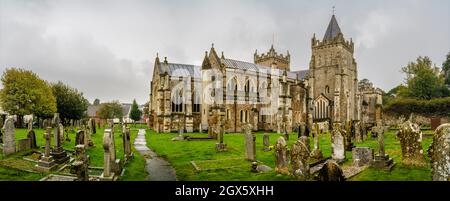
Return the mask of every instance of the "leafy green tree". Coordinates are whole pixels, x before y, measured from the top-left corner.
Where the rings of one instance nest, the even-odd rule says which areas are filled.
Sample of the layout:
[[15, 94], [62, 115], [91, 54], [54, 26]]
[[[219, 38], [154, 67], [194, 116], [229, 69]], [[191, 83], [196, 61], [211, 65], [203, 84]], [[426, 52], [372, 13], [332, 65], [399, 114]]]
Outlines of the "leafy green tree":
[[3, 87], [0, 91], [0, 104], [3, 109], [10, 114], [18, 115], [18, 126], [22, 128], [22, 119], [24, 115], [33, 114], [38, 117], [51, 117], [56, 111], [56, 100], [49, 84], [45, 81], [39, 78], [36, 74], [31, 71], [18, 68], [11, 68], [5, 70], [1, 78]]
[[149, 101], [147, 101], [144, 105], [143, 110], [143, 114], [147, 116], [148, 117], [150, 115], [149, 106], [150, 108]]
[[129, 117], [135, 122], [140, 120], [142, 115], [142, 111], [140, 110], [138, 105], [135, 99], [134, 99], [132, 104], [130, 113]]
[[418, 57], [416, 62], [411, 62], [406, 66], [401, 69], [406, 74], [407, 92], [402, 95], [408, 97], [422, 99], [428, 99], [440, 97], [444, 97], [449, 96], [450, 92], [444, 84], [444, 76], [440, 72], [439, 67], [433, 66], [431, 60], [427, 57]]
[[97, 98], [96, 98], [93, 103], [93, 105], [99, 105], [100, 104], [100, 100]]
[[87, 108], [89, 103], [87, 99], [83, 95], [83, 93], [78, 91], [78, 90], [67, 85], [59, 81], [59, 82], [52, 84], [53, 93], [56, 98], [57, 106], [57, 110], [63, 122], [67, 124], [69, 120], [79, 120], [83, 118], [86, 114]]
[[107, 119], [122, 118], [123, 116], [122, 105], [117, 101], [111, 101], [113, 102], [109, 102], [100, 104], [99, 112], [99, 116], [100, 118], [105, 120]]
[[443, 64], [442, 67], [443, 72], [445, 77], [445, 84], [450, 85], [450, 52], [449, 52], [446, 57], [446, 59]]

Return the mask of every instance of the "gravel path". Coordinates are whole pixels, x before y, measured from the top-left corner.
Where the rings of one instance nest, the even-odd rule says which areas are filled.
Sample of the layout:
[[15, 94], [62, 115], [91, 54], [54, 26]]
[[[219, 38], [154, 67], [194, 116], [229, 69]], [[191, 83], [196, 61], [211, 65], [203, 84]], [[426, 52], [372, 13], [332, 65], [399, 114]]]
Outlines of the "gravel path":
[[168, 162], [162, 158], [158, 157], [157, 154], [147, 147], [145, 135], [146, 133], [145, 129], [139, 129], [138, 134], [134, 142], [134, 146], [137, 151], [145, 157], [146, 162], [146, 166], [145, 168], [149, 175], [148, 181], [175, 181], [177, 180], [176, 176], [175, 171], [169, 162]]

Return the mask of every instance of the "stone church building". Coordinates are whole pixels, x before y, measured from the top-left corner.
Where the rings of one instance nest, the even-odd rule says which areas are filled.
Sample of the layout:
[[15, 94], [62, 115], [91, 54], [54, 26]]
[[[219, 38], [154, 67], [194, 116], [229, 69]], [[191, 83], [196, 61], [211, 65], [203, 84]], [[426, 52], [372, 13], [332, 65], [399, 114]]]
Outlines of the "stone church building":
[[367, 88], [358, 87], [357, 64], [353, 55], [354, 51], [354, 42], [345, 39], [334, 15], [333, 15], [322, 40], [318, 40], [314, 34], [311, 43], [312, 54], [310, 62], [309, 70], [291, 71], [290, 65], [291, 57], [288, 51], [285, 55], [277, 52], [272, 45], [268, 52], [260, 54], [255, 50], [253, 63], [234, 59], [226, 57], [222, 51], [220, 57], [213, 45], [205, 54], [201, 65], [169, 63], [166, 57], [162, 62], [158, 55], [155, 59], [151, 84], [150, 101], [150, 112], [149, 125], [157, 132], [172, 132], [182, 129], [188, 132], [209, 130], [207, 128], [217, 126], [218, 118], [224, 123], [225, 132], [241, 132], [245, 124], [251, 124], [253, 130], [263, 130], [281, 132], [292, 132], [300, 123], [315, 121], [343, 122], [363, 120], [362, 115], [369, 115], [374, 113], [362, 110], [371, 110], [367, 102], [375, 97], [379, 99], [374, 102], [380, 103], [381, 96], [379, 91]]

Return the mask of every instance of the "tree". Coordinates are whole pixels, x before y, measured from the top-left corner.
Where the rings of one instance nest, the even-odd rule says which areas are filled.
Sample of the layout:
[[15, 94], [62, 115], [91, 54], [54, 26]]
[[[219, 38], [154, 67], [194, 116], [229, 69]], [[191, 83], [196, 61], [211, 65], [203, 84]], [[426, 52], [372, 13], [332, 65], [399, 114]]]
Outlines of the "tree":
[[130, 113], [129, 117], [135, 122], [140, 120], [142, 115], [142, 111], [140, 110], [138, 105], [135, 99], [134, 99], [132, 104]]
[[71, 87], [59, 81], [59, 82], [52, 84], [53, 93], [56, 98], [57, 106], [57, 110], [63, 122], [67, 124], [67, 120], [80, 120], [86, 115], [86, 111], [89, 103], [87, 99], [84, 97], [82, 92], [78, 92], [78, 90]]
[[416, 62], [410, 62], [407, 66], [402, 68], [402, 70], [406, 75], [407, 91], [403, 96], [408, 97], [422, 99], [426, 99], [428, 100], [432, 98], [443, 97], [449, 96], [450, 92], [444, 84], [444, 77], [436, 66], [432, 66], [431, 60], [427, 57], [418, 57]]
[[93, 105], [99, 105], [100, 104], [100, 100], [97, 98], [96, 98], [93, 103]]
[[450, 52], [449, 52], [446, 57], [446, 59], [442, 65], [442, 69], [445, 77], [445, 84], [450, 85]]
[[99, 113], [100, 118], [105, 120], [108, 119], [121, 118], [123, 117], [123, 113], [121, 104], [117, 101], [112, 101], [114, 102], [109, 102], [100, 104]]
[[147, 116], [147, 118], [150, 114], [150, 111], [149, 110], [150, 104], [149, 103], [151, 102], [147, 101], [144, 105], [143, 110], [143, 114]]
[[56, 100], [51, 89], [51, 88], [47, 82], [39, 78], [36, 74], [31, 71], [18, 68], [11, 68], [5, 70], [1, 78], [3, 89], [0, 90], [0, 97], [1, 107], [10, 114], [18, 115], [18, 126], [22, 128], [22, 115], [33, 114], [38, 117], [51, 117], [56, 111]]

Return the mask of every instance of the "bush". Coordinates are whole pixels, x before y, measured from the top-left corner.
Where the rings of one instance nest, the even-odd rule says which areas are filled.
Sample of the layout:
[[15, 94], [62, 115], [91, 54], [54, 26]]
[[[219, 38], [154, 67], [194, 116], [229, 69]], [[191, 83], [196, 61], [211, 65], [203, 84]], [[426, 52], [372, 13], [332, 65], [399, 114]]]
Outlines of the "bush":
[[411, 113], [420, 114], [424, 116], [443, 115], [450, 115], [450, 96], [445, 98], [437, 98], [429, 100], [422, 100], [407, 98], [398, 98], [393, 100], [385, 106], [384, 111], [387, 113], [394, 113], [402, 115], [408, 115]]

